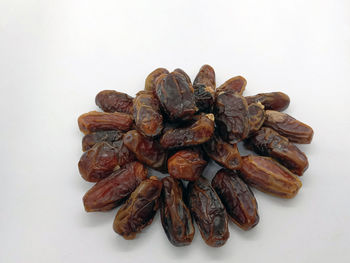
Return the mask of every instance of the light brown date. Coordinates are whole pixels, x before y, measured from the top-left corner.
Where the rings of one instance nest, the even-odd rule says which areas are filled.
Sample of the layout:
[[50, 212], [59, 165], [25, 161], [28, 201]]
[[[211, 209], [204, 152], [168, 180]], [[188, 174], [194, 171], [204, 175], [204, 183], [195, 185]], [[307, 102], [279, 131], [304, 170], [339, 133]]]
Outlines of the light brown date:
[[143, 88], [147, 91], [151, 91], [152, 92], [155, 90], [156, 86], [156, 82], [158, 77], [163, 74], [168, 74], [169, 72], [167, 69], [163, 68], [157, 68], [148, 75], [145, 81], [145, 88]]
[[253, 103], [248, 106], [249, 124], [249, 135], [250, 135], [256, 132], [260, 129], [263, 124], [265, 120], [265, 114], [264, 107], [261, 103], [257, 102], [259, 103]]
[[238, 76], [231, 78], [224, 83], [219, 87], [217, 89], [217, 93], [224, 91], [231, 91], [240, 95], [242, 95], [245, 89], [247, 83], [246, 79], [241, 76]]

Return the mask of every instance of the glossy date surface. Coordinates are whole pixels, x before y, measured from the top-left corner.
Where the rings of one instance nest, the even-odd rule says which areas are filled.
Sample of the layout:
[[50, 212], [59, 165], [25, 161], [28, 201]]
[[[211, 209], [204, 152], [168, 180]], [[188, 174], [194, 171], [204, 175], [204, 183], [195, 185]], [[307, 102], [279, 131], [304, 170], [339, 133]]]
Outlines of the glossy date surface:
[[132, 114], [133, 108], [133, 98], [130, 96], [124, 93], [118, 92], [114, 90], [103, 90], [96, 95], [95, 100], [96, 105], [106, 112], [120, 112], [130, 114]]

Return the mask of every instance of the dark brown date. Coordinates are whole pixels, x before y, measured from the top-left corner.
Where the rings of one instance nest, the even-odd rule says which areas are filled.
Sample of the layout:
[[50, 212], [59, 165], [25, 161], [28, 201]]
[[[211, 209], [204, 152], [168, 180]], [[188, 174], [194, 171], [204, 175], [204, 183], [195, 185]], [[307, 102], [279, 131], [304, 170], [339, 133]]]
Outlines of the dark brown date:
[[269, 127], [277, 131], [281, 135], [286, 137], [292, 142], [303, 144], [307, 144], [311, 143], [314, 134], [313, 129], [309, 126], [297, 120], [286, 113], [282, 113], [277, 111], [267, 110], [266, 113], [266, 119], [263, 125]]
[[114, 147], [118, 147], [120, 141], [122, 140], [124, 133], [121, 132], [116, 130], [112, 130], [110, 131], [100, 131], [91, 133], [84, 136], [82, 142], [82, 150], [84, 151], [88, 150], [93, 147], [96, 143], [101, 142], [106, 142], [110, 144], [110, 145]]
[[282, 111], [286, 109], [289, 106], [290, 100], [289, 96], [287, 94], [280, 92], [272, 92], [268, 93], [261, 93], [253, 96], [249, 96], [245, 97], [247, 101], [248, 104], [255, 103], [259, 102], [263, 104], [265, 108], [265, 110], [269, 110]]
[[195, 230], [192, 220], [192, 217], [188, 208], [183, 200], [184, 187], [181, 181], [168, 176], [162, 179], [163, 186], [161, 194], [160, 211], [161, 220], [163, 228], [167, 236], [169, 241], [175, 246], [184, 246], [189, 245], [192, 241], [194, 236]]
[[207, 164], [207, 163], [201, 156], [197, 151], [186, 149], [188, 150], [183, 150], [179, 151], [172, 156], [168, 160], [168, 173], [173, 177], [177, 179], [181, 179], [189, 181], [193, 181], [198, 179], [201, 175], [203, 171]]
[[215, 73], [214, 69], [209, 65], [203, 65], [200, 69], [193, 83], [194, 86], [200, 85], [204, 85], [212, 88], [212, 90], [215, 90], [216, 86], [216, 82]]
[[163, 128], [163, 117], [160, 111], [160, 107], [159, 102], [152, 92], [144, 91], [140, 91], [136, 96], [134, 100], [134, 118], [136, 126], [139, 132], [140, 132], [145, 136], [152, 137], [156, 136], [160, 134]]
[[188, 195], [189, 207], [192, 214], [197, 224], [200, 231], [202, 237], [206, 244], [213, 247], [219, 247], [225, 244], [229, 237], [228, 222], [227, 214], [223, 205], [215, 191], [211, 186], [208, 180], [202, 177], [195, 181], [188, 184]]
[[247, 183], [251, 186], [261, 191], [278, 197], [285, 198], [293, 198], [298, 192], [302, 185], [302, 184], [298, 177], [292, 173], [286, 168], [271, 158], [270, 157], [256, 156], [249, 155], [242, 157], [241, 178]]
[[96, 105], [102, 109], [103, 111], [112, 113], [113, 112], [120, 112], [130, 114], [132, 114], [133, 108], [133, 98], [130, 96], [124, 93], [118, 92], [114, 90], [103, 90], [96, 95], [95, 100]]
[[217, 89], [217, 94], [218, 92], [227, 91], [231, 91], [240, 95], [242, 95], [245, 89], [247, 83], [246, 79], [241, 76], [237, 76], [232, 78], [231, 78], [224, 83], [219, 87]]
[[146, 179], [148, 174], [147, 169], [144, 165], [138, 162], [133, 162], [128, 164], [116, 171], [106, 178], [100, 181], [96, 184], [84, 195], [83, 199], [84, 207], [87, 212], [103, 211], [107, 211], [112, 209], [120, 205], [136, 188], [141, 182]]
[[167, 69], [163, 68], [157, 68], [157, 69], [150, 73], [147, 77], [145, 81], [145, 88], [143, 88], [147, 91], [151, 91], [152, 92], [155, 90], [156, 86], [156, 82], [158, 77], [163, 74], [168, 74], [169, 72]]
[[170, 129], [164, 133], [160, 140], [162, 147], [166, 149], [169, 148], [176, 148], [181, 147], [198, 145], [204, 143], [210, 139], [213, 135], [214, 131], [214, 118], [213, 114], [208, 114], [198, 117], [200, 118], [191, 125], [187, 127], [182, 128]]
[[150, 178], [143, 181], [139, 185], [127, 200], [125, 204], [119, 209], [117, 213], [113, 224], [113, 228], [115, 232], [122, 236], [127, 240], [135, 238], [137, 233], [141, 232], [145, 227], [152, 223], [154, 217], [159, 206], [159, 198], [161, 193], [162, 187], [162, 183], [155, 176], [151, 176]]
[[81, 115], [78, 119], [78, 125], [80, 130], [85, 134], [97, 131], [106, 130], [117, 130], [128, 131], [132, 127], [133, 123], [133, 119], [131, 115], [123, 113], [118, 112], [110, 113], [92, 111]]
[[211, 112], [213, 108], [215, 99], [215, 89], [216, 85], [215, 78], [215, 72], [213, 68], [211, 66], [207, 65], [203, 65], [197, 75], [194, 81], [193, 85], [196, 104], [197, 108], [198, 106], [199, 111], [206, 112]]
[[241, 228], [245, 230], [249, 230], [258, 224], [259, 220], [258, 209], [257, 203], [253, 193], [247, 184], [240, 179], [238, 175], [240, 175], [239, 171], [234, 171], [226, 169], [220, 169], [216, 174], [211, 183], [216, 192], [220, 198], [226, 209], [227, 213], [230, 217], [233, 222]]
[[186, 79], [189, 84], [192, 84], [191, 80], [187, 73], [183, 70], [179, 68], [178, 68], [173, 71], [181, 74], [186, 78]]
[[249, 131], [249, 135], [250, 135], [256, 132], [260, 129], [263, 124], [265, 120], [265, 115], [264, 106], [260, 103], [253, 103], [248, 106], [249, 122], [250, 129]]

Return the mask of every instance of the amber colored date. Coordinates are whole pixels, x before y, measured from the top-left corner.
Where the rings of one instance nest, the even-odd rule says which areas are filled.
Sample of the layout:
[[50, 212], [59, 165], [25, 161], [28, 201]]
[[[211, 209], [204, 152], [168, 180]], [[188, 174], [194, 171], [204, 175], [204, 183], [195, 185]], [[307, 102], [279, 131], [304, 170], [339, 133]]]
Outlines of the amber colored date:
[[249, 148], [255, 151], [255, 152], [264, 156], [269, 156], [273, 158], [287, 168], [293, 173], [297, 175], [301, 176], [308, 167], [308, 160], [305, 154], [301, 151], [292, 143], [286, 138], [282, 136], [272, 129], [267, 127], [263, 127], [256, 133], [245, 141], [245, 145]]
[[113, 112], [120, 112], [130, 114], [132, 114], [133, 106], [133, 98], [130, 96], [124, 93], [118, 92], [114, 90], [103, 90], [96, 95], [95, 100], [96, 105], [102, 109], [103, 111], [112, 113]]
[[175, 246], [184, 246], [188, 245], [192, 242], [194, 235], [195, 231], [190, 212], [184, 201], [183, 202], [184, 189], [183, 185], [181, 181], [168, 176], [162, 179], [163, 186], [161, 194], [160, 211], [161, 220], [163, 228], [167, 236], [169, 241]]
[[228, 218], [224, 207], [219, 197], [215, 191], [211, 186], [208, 180], [202, 177], [197, 180], [189, 183], [187, 191], [190, 210], [197, 224], [200, 231], [202, 237], [206, 244], [213, 247], [219, 247], [225, 244], [229, 237], [228, 222]]
[[253, 103], [248, 106], [249, 122], [249, 135], [250, 135], [256, 132], [260, 129], [263, 124], [265, 120], [265, 114], [264, 107], [261, 103], [257, 102], [259, 103]]
[[198, 179], [201, 175], [203, 171], [207, 164], [207, 163], [201, 156], [197, 151], [190, 150], [186, 149], [188, 150], [183, 150], [179, 151], [172, 156], [168, 160], [168, 173], [173, 177], [177, 179], [181, 179], [189, 181], [193, 181]]
[[313, 129], [309, 126], [297, 120], [286, 113], [282, 113], [277, 111], [267, 110], [266, 113], [266, 119], [263, 125], [269, 127], [277, 131], [281, 135], [286, 137], [292, 142], [303, 144], [307, 144], [311, 143], [314, 134]]
[[200, 69], [194, 80], [193, 85], [195, 86], [200, 84], [201, 85], [210, 86], [214, 91], [216, 87], [216, 81], [215, 72], [213, 68], [209, 65], [203, 65]]
[[122, 236], [127, 240], [135, 238], [137, 233], [141, 232], [145, 227], [152, 223], [154, 217], [159, 206], [159, 198], [161, 193], [162, 187], [162, 183], [155, 176], [151, 176], [150, 178], [143, 181], [139, 185], [127, 200], [125, 204], [121, 206], [117, 213], [113, 224], [113, 228], [115, 232]]
[[151, 91], [152, 92], [155, 90], [156, 86], [156, 82], [158, 77], [163, 74], [168, 74], [169, 72], [167, 69], [163, 68], [157, 68], [148, 75], [145, 81], [145, 88], [143, 88], [147, 91]]
[[133, 120], [131, 115], [123, 113], [118, 112], [110, 113], [92, 111], [81, 115], [78, 119], [78, 125], [81, 131], [86, 134], [97, 131], [106, 130], [118, 130], [127, 131], [131, 128], [133, 124]]
[[248, 104], [255, 103], [259, 102], [263, 104], [265, 108], [265, 110], [269, 110], [282, 111], [286, 109], [289, 106], [290, 100], [289, 96], [287, 94], [280, 92], [272, 92], [268, 93], [262, 93], [252, 96], [247, 96], [245, 97], [248, 103]]
[[227, 91], [231, 91], [240, 95], [242, 95], [245, 89], [247, 83], [246, 79], [241, 76], [238, 76], [231, 78], [224, 83], [219, 87], [217, 88], [217, 92]]
[[211, 183], [216, 192], [220, 198], [226, 209], [227, 213], [230, 217], [233, 222], [241, 228], [247, 231], [257, 225], [259, 221], [258, 208], [256, 200], [251, 190], [247, 184], [240, 179], [238, 175], [240, 174], [238, 170], [234, 171], [226, 169], [220, 169], [216, 174]]
[[83, 199], [84, 207], [87, 212], [106, 211], [110, 210], [120, 205], [136, 188], [141, 182], [147, 178], [147, 168], [142, 164], [138, 162], [132, 162], [119, 169], [106, 178], [100, 181], [96, 184], [84, 195]]
[[259, 190], [272, 195], [283, 198], [293, 198], [298, 192], [302, 185], [302, 184], [298, 177], [292, 173], [286, 168], [275, 161], [271, 157], [254, 156], [251, 155], [242, 157], [241, 177], [245, 182]]

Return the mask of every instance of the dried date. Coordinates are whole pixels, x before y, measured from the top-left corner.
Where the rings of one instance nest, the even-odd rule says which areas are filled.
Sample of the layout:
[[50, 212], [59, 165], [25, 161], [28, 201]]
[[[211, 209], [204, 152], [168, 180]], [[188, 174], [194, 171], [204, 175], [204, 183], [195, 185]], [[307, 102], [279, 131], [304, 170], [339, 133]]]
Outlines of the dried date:
[[173, 71], [181, 74], [186, 78], [186, 79], [189, 84], [192, 84], [191, 80], [187, 73], [183, 70], [179, 68], [178, 68]]
[[238, 76], [231, 78], [224, 83], [219, 87], [217, 89], [217, 93], [225, 91], [231, 91], [240, 95], [242, 95], [245, 89], [247, 83], [246, 79], [241, 76]]
[[95, 101], [96, 105], [102, 109], [103, 111], [112, 113], [115, 112], [120, 112], [130, 114], [132, 114], [133, 106], [133, 98], [130, 96], [124, 93], [118, 92], [114, 90], [103, 90], [96, 95]]
[[207, 65], [203, 65], [197, 75], [194, 81], [193, 85], [196, 104], [197, 108], [198, 106], [199, 111], [206, 112], [211, 112], [213, 108], [215, 99], [215, 89], [216, 85], [215, 78], [215, 72], [213, 68], [211, 66]]
[[209, 65], [203, 65], [200, 69], [194, 80], [193, 85], [195, 86], [200, 85], [204, 85], [212, 88], [212, 90], [215, 90], [216, 86], [216, 81], [215, 72], [213, 68]]
[[158, 77], [163, 74], [168, 74], [169, 72], [167, 69], [163, 68], [157, 68], [157, 69], [150, 73], [147, 77], [145, 81], [145, 90], [148, 91], [154, 92], [156, 87], [156, 82]]
[[259, 130], [263, 124], [265, 120], [265, 115], [264, 106], [260, 103], [253, 103], [248, 106], [249, 122], [249, 135], [253, 134]]
[[290, 99], [288, 95], [282, 92], [271, 92], [269, 93], [262, 93], [252, 96], [247, 96], [245, 97], [247, 101], [248, 104], [254, 103], [258, 103], [259, 102], [264, 105], [266, 111], [267, 110], [283, 111], [289, 106], [290, 100]]

